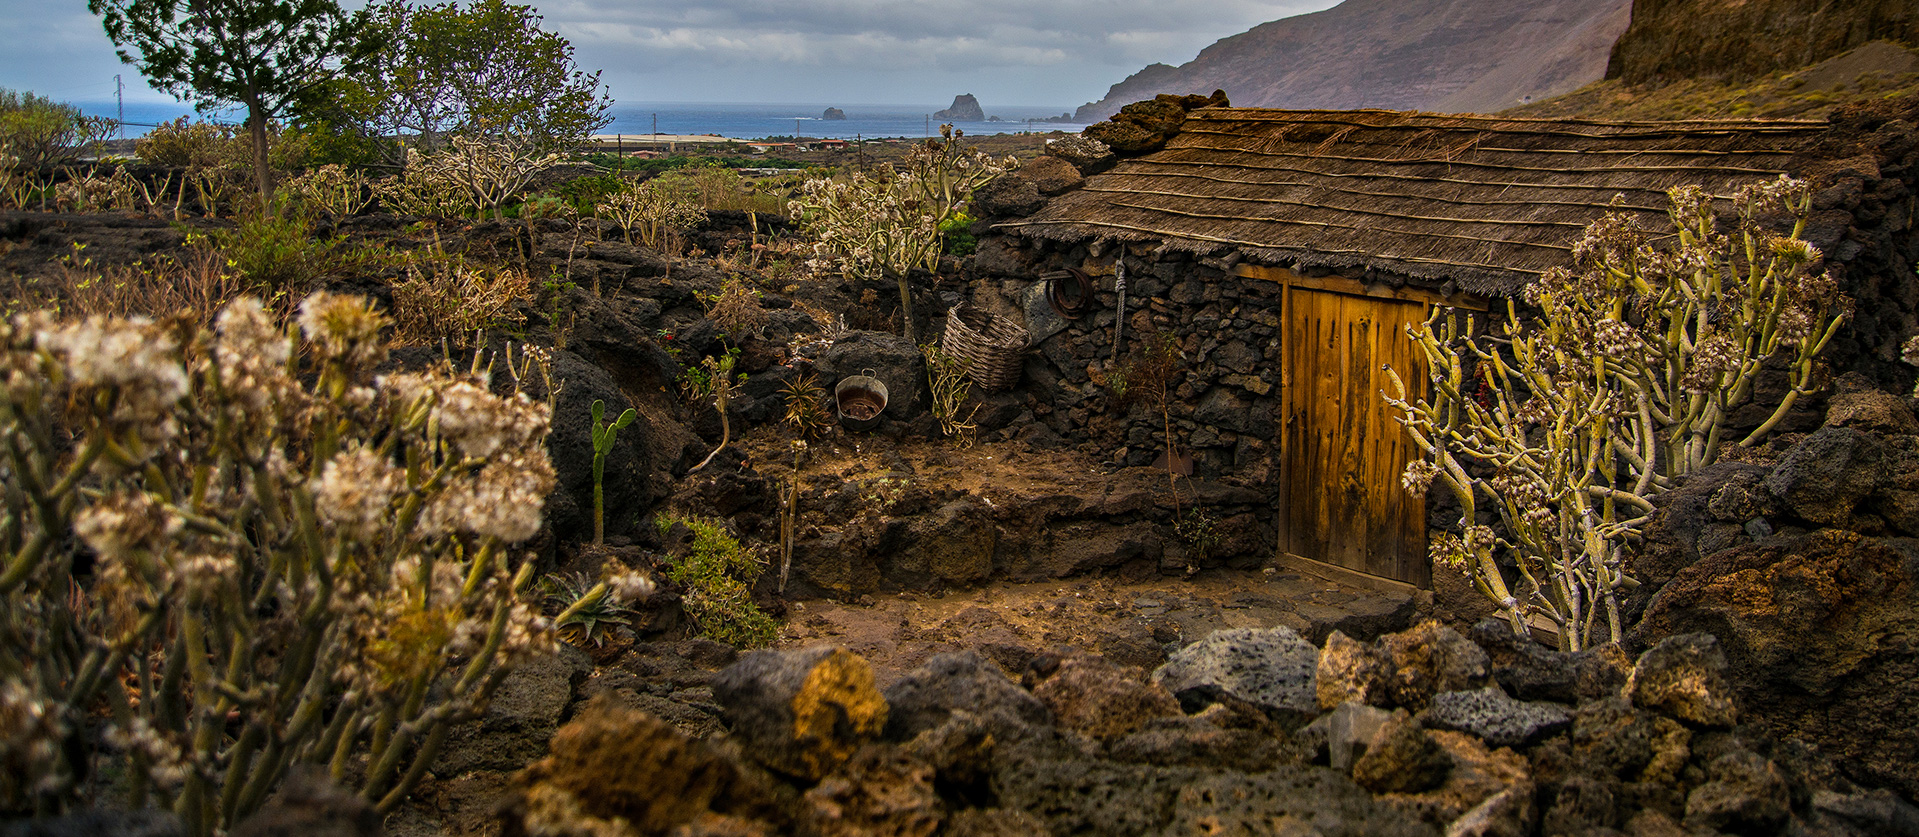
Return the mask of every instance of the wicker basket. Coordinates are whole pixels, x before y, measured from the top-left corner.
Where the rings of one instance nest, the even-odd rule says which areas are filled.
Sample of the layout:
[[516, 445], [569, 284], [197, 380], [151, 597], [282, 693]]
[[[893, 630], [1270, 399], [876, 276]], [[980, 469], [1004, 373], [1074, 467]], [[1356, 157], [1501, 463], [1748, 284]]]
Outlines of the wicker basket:
[[969, 376], [984, 389], [1001, 390], [1010, 388], [1018, 382], [1022, 371], [1023, 355], [1030, 338], [1026, 329], [1006, 317], [992, 313], [969, 303], [955, 307], [950, 311], [942, 341], [943, 351], [962, 360]]

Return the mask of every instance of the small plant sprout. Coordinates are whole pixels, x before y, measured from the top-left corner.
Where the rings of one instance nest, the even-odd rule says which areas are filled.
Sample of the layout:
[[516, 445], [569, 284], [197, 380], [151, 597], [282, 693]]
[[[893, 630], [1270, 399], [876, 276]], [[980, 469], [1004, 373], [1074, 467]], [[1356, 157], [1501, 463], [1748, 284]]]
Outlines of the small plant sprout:
[[637, 411], [629, 406], [610, 425], [603, 422], [605, 404], [603, 400], [596, 399], [591, 406], [591, 416], [593, 424], [592, 439], [594, 454], [592, 466], [593, 486], [593, 502], [594, 544], [604, 544], [604, 508], [603, 489], [605, 460], [614, 445], [618, 431], [632, 424], [637, 418]]
[[563, 636], [576, 637], [579, 642], [591, 641], [597, 648], [604, 638], [598, 635], [603, 625], [631, 625], [629, 617], [637, 614], [625, 605], [641, 601], [653, 595], [657, 588], [652, 579], [641, 573], [626, 570], [615, 561], [608, 561], [608, 568], [613, 571], [597, 582], [588, 573], [554, 574], [543, 581], [549, 604], [560, 610], [553, 623]]
[[732, 390], [740, 382], [744, 381], [744, 374], [736, 381], [732, 371], [738, 356], [738, 348], [727, 351], [721, 358], [705, 357], [702, 362], [722, 427], [722, 439], [714, 450], [689, 472], [703, 469], [730, 441], [730, 423], [728, 417], [729, 402]]
[[962, 415], [962, 406], [970, 395], [972, 381], [966, 370], [964, 361], [929, 343], [919, 347], [925, 357], [934, 414], [944, 435], [953, 438], [961, 448], [970, 445], [973, 433], [978, 427], [972, 420], [979, 410], [978, 404]]

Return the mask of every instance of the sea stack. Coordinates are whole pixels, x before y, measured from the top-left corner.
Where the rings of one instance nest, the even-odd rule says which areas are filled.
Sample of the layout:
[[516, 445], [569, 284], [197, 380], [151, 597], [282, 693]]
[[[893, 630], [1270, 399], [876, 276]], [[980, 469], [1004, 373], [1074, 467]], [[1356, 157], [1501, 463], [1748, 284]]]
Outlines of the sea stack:
[[827, 107], [823, 112], [821, 119], [830, 121], [839, 120], [844, 120], [847, 118], [843, 110], [835, 107]]
[[949, 108], [932, 114], [933, 118], [955, 122], [980, 122], [985, 121], [985, 114], [977, 99], [971, 94], [959, 94]]

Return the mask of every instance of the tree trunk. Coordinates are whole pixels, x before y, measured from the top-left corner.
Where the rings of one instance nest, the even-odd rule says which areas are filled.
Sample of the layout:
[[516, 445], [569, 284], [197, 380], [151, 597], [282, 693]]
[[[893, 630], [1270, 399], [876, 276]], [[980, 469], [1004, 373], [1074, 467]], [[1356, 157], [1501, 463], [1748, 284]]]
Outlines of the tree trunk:
[[269, 161], [269, 144], [267, 130], [267, 118], [262, 107], [257, 103], [249, 103], [248, 108], [247, 128], [253, 145], [254, 171], [256, 183], [263, 211], [272, 211], [273, 184]]

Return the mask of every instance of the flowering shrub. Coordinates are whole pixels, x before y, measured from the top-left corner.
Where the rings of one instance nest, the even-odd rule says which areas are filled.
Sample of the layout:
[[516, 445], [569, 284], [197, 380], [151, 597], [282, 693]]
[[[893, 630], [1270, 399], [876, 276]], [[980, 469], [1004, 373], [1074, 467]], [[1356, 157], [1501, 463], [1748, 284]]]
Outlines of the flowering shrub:
[[522, 395], [495, 396], [478, 370], [371, 375], [385, 356], [384, 319], [360, 299], [318, 293], [300, 307], [299, 338], [276, 327], [257, 301], [243, 297], [226, 307], [211, 330], [190, 322], [104, 317], [59, 321], [44, 312], [16, 316], [0, 327], [0, 433], [7, 442], [0, 483], [0, 806], [46, 812], [103, 791], [86, 776], [124, 775], [122, 804], [169, 807], [196, 836], [222, 831], [257, 807], [294, 763], [323, 764], [384, 811], [393, 809], [434, 760], [452, 725], [477, 716], [514, 662], [553, 648], [552, 630], [525, 591], [533, 565], [513, 547], [537, 533], [555, 476], [544, 448], [551, 407]]
[[659, 250], [666, 228], [691, 226], [705, 220], [706, 214], [689, 183], [683, 179], [656, 178], [645, 182], [623, 181], [620, 188], [609, 194], [595, 205], [596, 214], [613, 222], [621, 228], [629, 245], [633, 240], [633, 234], [638, 231], [643, 245]]
[[337, 218], [352, 216], [365, 209], [374, 196], [367, 178], [360, 172], [350, 170], [340, 164], [326, 164], [310, 170], [285, 182], [284, 187], [302, 206], [312, 211], [324, 212]]
[[562, 161], [558, 154], [538, 152], [525, 143], [453, 136], [445, 150], [423, 155], [416, 149], [407, 149], [405, 175], [383, 178], [375, 187], [384, 204], [396, 212], [446, 219], [471, 212], [501, 219], [504, 204], [522, 191], [535, 176]]
[[[1460, 500], [1464, 533], [1440, 535], [1431, 543], [1434, 562], [1462, 568], [1523, 635], [1528, 613], [1552, 619], [1566, 650], [1587, 647], [1602, 614], [1613, 642], [1622, 632], [1615, 593], [1635, 585], [1626, 566], [1626, 549], [1653, 512], [1651, 499], [1717, 459], [1733, 431], [1728, 418], [1753, 398], [1753, 385], [1764, 366], [1785, 369], [1791, 390], [1740, 443], [1751, 446], [1765, 436], [1812, 385], [1815, 361], [1850, 307], [1830, 277], [1810, 270], [1820, 253], [1800, 237], [1811, 202], [1806, 183], [1783, 178], [1741, 190], [1733, 200], [1739, 223], [1730, 234], [1717, 230], [1712, 199], [1695, 186], [1670, 191], [1674, 246], [1661, 251], [1626, 216], [1613, 214], [1590, 226], [1574, 249], [1574, 269], [1552, 269], [1525, 292], [1539, 317], [1523, 322], [1510, 306], [1502, 338], [1474, 337], [1472, 325], [1443, 310], [1410, 334], [1430, 362], [1432, 397], [1408, 400], [1396, 374], [1400, 395], [1388, 397], [1426, 458], [1410, 463], [1402, 479], [1407, 490], [1423, 495], [1436, 480]], [[1795, 219], [1790, 236], [1770, 235], [1759, 219], [1781, 213]], [[1505, 527], [1504, 536], [1477, 521], [1480, 501], [1489, 502]], [[1518, 589], [1510, 588], [1495, 556], [1512, 557]]]
[[917, 343], [912, 316], [908, 275], [913, 268], [935, 269], [941, 252], [941, 225], [958, 215], [975, 189], [1018, 165], [1012, 157], [998, 159], [959, 144], [964, 134], [942, 125], [942, 139], [916, 147], [899, 172], [884, 167], [871, 174], [854, 171], [843, 180], [825, 177], [806, 180], [800, 197], [790, 203], [789, 214], [802, 221], [819, 239], [814, 249], [813, 268], [869, 278], [891, 277], [899, 284], [907, 340]]

